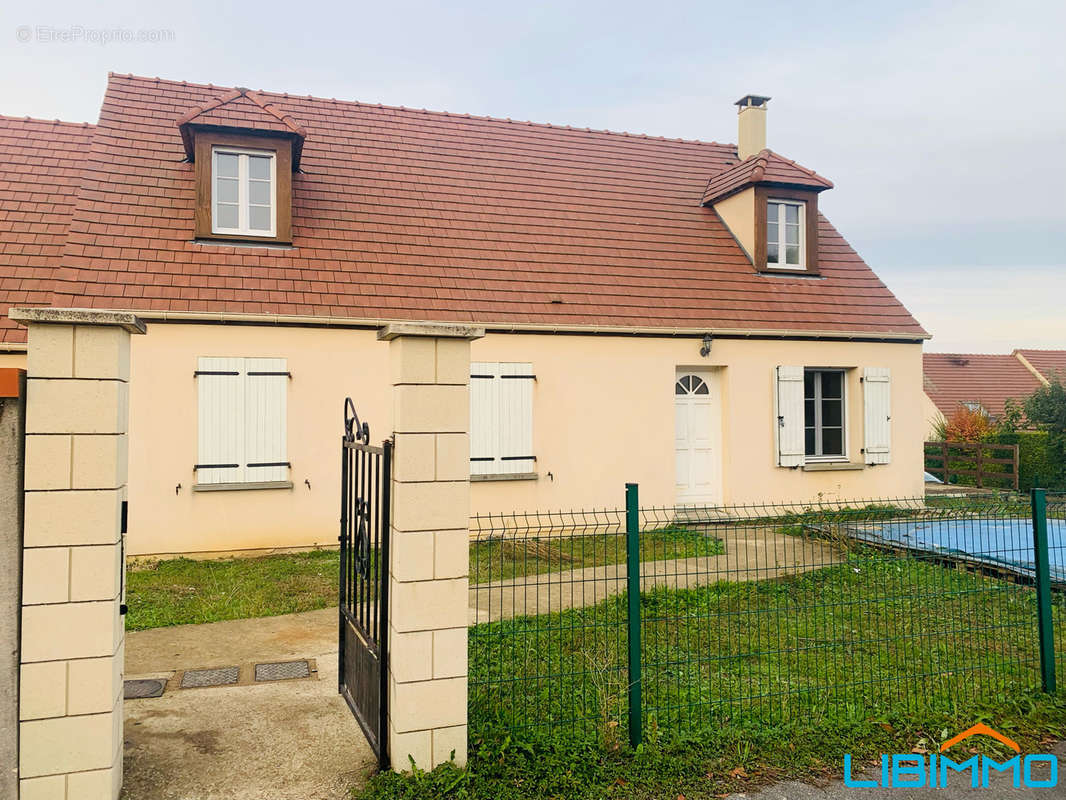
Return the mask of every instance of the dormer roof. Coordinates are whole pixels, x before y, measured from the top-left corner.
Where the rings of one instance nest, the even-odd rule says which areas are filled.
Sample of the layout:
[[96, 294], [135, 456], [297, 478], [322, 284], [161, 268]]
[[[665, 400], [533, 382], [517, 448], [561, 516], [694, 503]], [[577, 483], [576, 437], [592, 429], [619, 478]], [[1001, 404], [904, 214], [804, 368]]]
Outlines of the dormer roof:
[[198, 127], [284, 135], [293, 139], [293, 170], [298, 169], [300, 156], [306, 132], [302, 125], [291, 116], [252, 90], [237, 87], [192, 108], [177, 120], [187, 157], [191, 161], [195, 159], [193, 130]]
[[716, 202], [730, 195], [756, 184], [761, 184], [806, 189], [818, 192], [834, 187], [832, 182], [812, 171], [767, 149], [764, 149], [758, 153], [740, 162], [727, 167], [710, 178], [701, 202], [704, 205]]

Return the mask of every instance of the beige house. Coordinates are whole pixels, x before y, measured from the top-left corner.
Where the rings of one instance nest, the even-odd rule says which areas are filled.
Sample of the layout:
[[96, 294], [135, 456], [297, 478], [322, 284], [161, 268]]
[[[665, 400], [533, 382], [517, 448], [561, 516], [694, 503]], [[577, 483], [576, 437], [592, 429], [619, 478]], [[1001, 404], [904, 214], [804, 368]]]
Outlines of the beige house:
[[[128, 554], [209, 553], [283, 547], [329, 546], [336, 541], [342, 404], [349, 395], [376, 440], [392, 431], [388, 347], [377, 336], [383, 324], [409, 321], [466, 323], [487, 332], [472, 343], [470, 463], [472, 513], [618, 507], [626, 480], [639, 482], [644, 505], [712, 505], [915, 496], [922, 492], [922, 328], [816, 208], [830, 182], [765, 148], [767, 98], [748, 96], [739, 102], [739, 147], [112, 75], [96, 126], [1, 119], [0, 146], [19, 157], [4, 161], [0, 237], [4, 304], [136, 311], [149, 325], [131, 344]], [[7, 320], [0, 330], [3, 366], [25, 361], [22, 331]]]

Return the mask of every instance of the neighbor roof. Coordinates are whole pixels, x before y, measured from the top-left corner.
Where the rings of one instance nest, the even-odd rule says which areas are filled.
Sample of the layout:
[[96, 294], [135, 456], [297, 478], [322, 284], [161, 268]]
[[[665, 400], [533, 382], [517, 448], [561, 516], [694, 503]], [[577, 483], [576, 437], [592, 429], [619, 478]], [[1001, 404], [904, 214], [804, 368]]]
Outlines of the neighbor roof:
[[92, 130], [92, 125], [22, 118], [0, 117], [0, 281], [0, 344], [25, 343], [25, 329], [7, 318], [8, 306], [47, 305], [51, 300], [52, 270], [59, 262], [73, 207], [79, 178], [86, 161]]
[[788, 331], [918, 337], [922, 328], [823, 216], [819, 220], [819, 278], [759, 275], [714, 211], [700, 203], [709, 178], [737, 165], [735, 146], [642, 136], [261, 92], [250, 104], [306, 131], [301, 172], [293, 176], [293, 248], [269, 248], [194, 242], [194, 167], [187, 162], [178, 122], [210, 120], [248, 106], [250, 96], [230, 89], [122, 75], [111, 75], [92, 145], [84, 154], [84, 179], [56, 282], [53, 305], [136, 310], [144, 313], [199, 312], [365, 320], [427, 320], [473, 322], [494, 326], [603, 327], [729, 331]]
[[1022, 357], [1030, 365], [1039, 372], [1045, 380], [1050, 380], [1054, 375], [1066, 380], [1066, 350], [1049, 350], [1015, 349], [1014, 354]]
[[923, 360], [925, 392], [944, 416], [949, 418], [965, 403], [979, 403], [984, 410], [995, 418], [1004, 414], [1006, 400], [1010, 398], [1020, 401], [1043, 384], [1013, 355], [937, 353], [924, 353]]

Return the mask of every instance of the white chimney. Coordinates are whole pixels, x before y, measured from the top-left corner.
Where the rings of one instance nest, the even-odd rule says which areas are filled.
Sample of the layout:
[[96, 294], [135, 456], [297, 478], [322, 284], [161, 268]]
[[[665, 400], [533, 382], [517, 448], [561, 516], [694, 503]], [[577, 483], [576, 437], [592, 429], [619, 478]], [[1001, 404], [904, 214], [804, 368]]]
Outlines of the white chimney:
[[766, 148], [766, 108], [770, 97], [749, 94], [743, 97], [734, 104], [738, 106], [738, 156], [742, 161]]

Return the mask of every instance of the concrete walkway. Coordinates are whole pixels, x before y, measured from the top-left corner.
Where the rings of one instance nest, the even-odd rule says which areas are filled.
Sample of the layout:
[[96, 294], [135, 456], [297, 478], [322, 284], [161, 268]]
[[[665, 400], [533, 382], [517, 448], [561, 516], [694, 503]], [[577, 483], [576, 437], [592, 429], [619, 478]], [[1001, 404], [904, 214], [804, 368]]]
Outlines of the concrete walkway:
[[377, 768], [375, 759], [349, 709], [337, 693], [337, 612], [333, 608], [301, 614], [156, 629], [126, 634], [126, 677], [171, 677], [176, 670], [311, 658], [317, 661], [318, 675], [312, 679], [239, 686], [167, 690], [161, 698], [130, 700], [125, 703], [125, 784], [122, 797], [132, 800], [340, 800]]
[[[771, 528], [731, 528], [721, 555], [641, 562], [641, 591], [659, 587], [687, 589], [723, 581], [743, 582], [768, 579], [820, 569], [841, 562], [841, 555], [827, 542], [774, 533]], [[526, 615], [541, 614], [595, 605], [608, 597], [623, 593], [626, 588], [627, 569], [624, 563], [545, 573], [474, 586], [469, 591], [470, 623], [475, 624]]]

